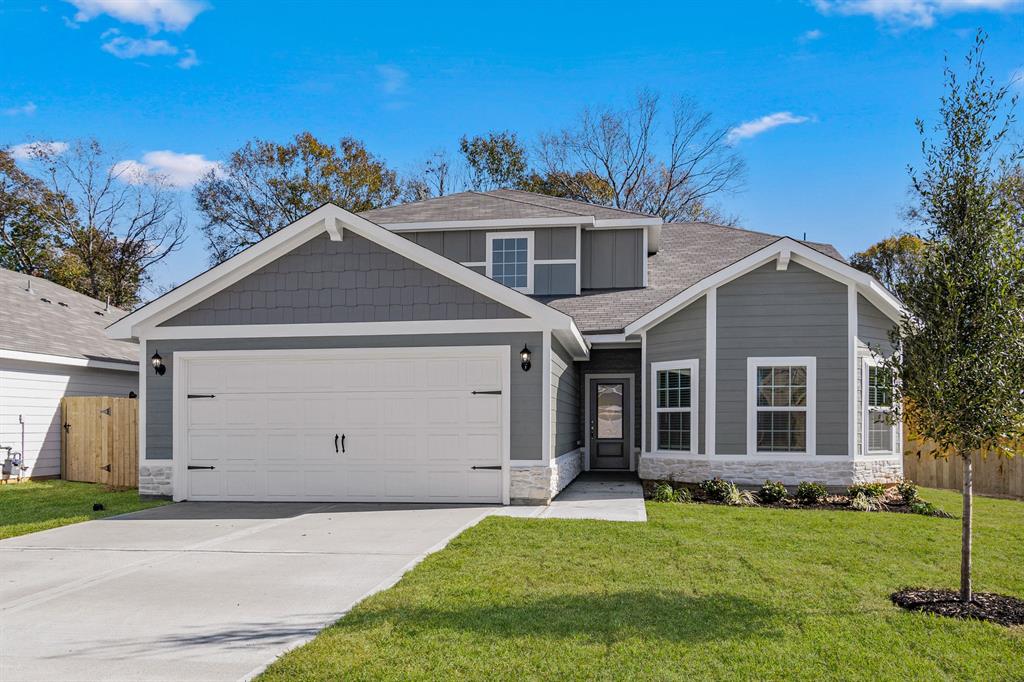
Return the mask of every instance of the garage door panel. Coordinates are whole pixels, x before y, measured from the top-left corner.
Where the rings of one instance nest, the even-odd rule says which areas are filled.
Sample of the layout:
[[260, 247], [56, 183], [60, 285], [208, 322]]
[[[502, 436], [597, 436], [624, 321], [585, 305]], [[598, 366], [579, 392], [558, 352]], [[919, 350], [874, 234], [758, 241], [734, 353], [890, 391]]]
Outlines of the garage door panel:
[[[428, 349], [408, 349], [392, 356], [371, 350], [313, 358], [285, 355], [252, 359], [226, 356], [217, 362], [190, 360], [186, 377], [188, 393], [212, 393], [216, 398], [187, 400], [186, 438], [188, 464], [217, 467], [213, 470], [189, 471], [190, 499], [454, 502], [501, 502], [504, 478], [500, 470], [471, 470], [472, 466], [501, 466], [504, 438], [502, 395], [471, 395], [473, 390], [498, 390], [502, 385], [504, 359], [482, 354], [458, 357]], [[344, 453], [335, 450], [335, 435], [345, 434]]]

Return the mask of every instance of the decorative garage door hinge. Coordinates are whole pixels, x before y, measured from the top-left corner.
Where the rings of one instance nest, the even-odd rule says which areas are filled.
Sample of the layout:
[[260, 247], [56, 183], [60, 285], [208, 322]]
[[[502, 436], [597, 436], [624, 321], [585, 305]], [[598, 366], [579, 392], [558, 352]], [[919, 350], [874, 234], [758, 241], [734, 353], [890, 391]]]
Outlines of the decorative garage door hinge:
[[187, 397], [188, 399], [201, 398], [213, 398], [216, 396], [213, 394], [188, 394]]
[[216, 468], [213, 466], [204, 466], [188, 465], [187, 468], [189, 470], [212, 470]]
[[492, 466], [472, 466], [471, 469], [474, 470], [498, 470], [502, 469], [502, 465], [494, 465]]
[[499, 390], [486, 390], [478, 391], [474, 390], [471, 395], [501, 395], [503, 391]]

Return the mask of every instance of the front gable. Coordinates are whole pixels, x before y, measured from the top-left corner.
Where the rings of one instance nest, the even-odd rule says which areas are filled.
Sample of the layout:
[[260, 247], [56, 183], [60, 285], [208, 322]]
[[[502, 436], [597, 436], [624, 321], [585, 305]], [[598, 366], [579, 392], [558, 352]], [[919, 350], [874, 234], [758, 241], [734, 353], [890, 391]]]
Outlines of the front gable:
[[364, 237], [350, 232], [337, 242], [322, 232], [282, 256], [158, 325], [162, 327], [212, 325], [389, 322], [403, 321], [490, 319], [522, 319], [524, 315], [480, 293]]

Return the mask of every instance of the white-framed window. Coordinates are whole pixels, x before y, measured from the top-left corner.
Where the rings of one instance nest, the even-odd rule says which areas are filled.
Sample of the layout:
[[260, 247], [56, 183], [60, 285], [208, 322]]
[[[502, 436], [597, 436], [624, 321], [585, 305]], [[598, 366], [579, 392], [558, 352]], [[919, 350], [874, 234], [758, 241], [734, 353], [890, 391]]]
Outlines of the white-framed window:
[[513, 232], [495, 233], [487, 233], [486, 275], [490, 278], [509, 287], [528, 294], [533, 293], [533, 271], [534, 267], [533, 244], [533, 232]]
[[863, 406], [862, 427], [863, 449], [864, 454], [881, 453], [891, 453], [901, 448], [898, 425], [890, 421], [891, 417], [893, 397], [893, 381], [891, 373], [879, 365], [874, 358], [866, 357], [862, 359], [862, 402]]
[[651, 362], [651, 393], [653, 444], [656, 452], [693, 454], [698, 452], [699, 379], [698, 359], [657, 362]]
[[747, 362], [748, 408], [747, 441], [749, 454], [815, 454], [816, 390], [816, 357], [750, 357]]

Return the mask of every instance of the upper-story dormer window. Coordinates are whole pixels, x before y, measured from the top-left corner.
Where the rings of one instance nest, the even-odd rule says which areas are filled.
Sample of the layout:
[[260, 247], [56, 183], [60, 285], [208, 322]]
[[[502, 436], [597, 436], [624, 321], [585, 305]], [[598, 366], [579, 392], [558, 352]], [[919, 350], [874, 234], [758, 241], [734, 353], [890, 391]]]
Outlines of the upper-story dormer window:
[[487, 275], [496, 281], [524, 293], [533, 293], [533, 232], [508, 232], [506, 233], [488, 233], [487, 238]]

